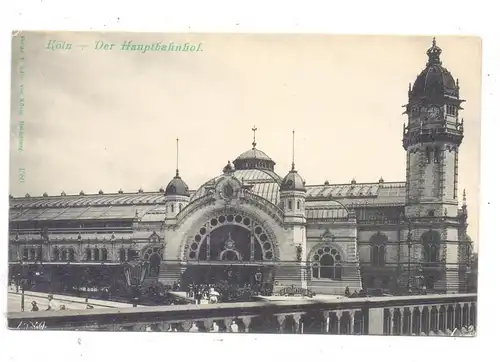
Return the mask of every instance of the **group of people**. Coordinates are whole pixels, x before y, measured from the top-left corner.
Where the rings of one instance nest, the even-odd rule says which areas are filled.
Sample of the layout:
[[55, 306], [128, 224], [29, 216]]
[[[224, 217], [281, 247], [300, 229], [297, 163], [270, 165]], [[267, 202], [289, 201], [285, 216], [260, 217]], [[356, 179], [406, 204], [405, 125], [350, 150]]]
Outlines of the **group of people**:
[[240, 300], [251, 300], [253, 296], [262, 295], [272, 295], [272, 289], [265, 288], [260, 284], [252, 284], [248, 283], [243, 285], [238, 285], [226, 283], [210, 284], [196, 284], [192, 283], [188, 285], [187, 292], [188, 298], [193, 298], [197, 304], [214, 303]]
[[[211, 326], [207, 329], [206, 330], [204, 326], [202, 326], [202, 332], [211, 332], [216, 333], [220, 331], [220, 329], [219, 324], [215, 321], [213, 321], [212, 326]], [[236, 320], [233, 320], [230, 326], [228, 327], [230, 332], [232, 332], [236, 333], [240, 332], [240, 328], [236, 322]], [[191, 326], [189, 327], [188, 332], [200, 332], [200, 328], [197, 322], [192, 322]], [[168, 329], [167, 332], [178, 332], [180, 328], [179, 324], [171, 324]]]
[[187, 297], [195, 299], [196, 304], [213, 304], [217, 303], [221, 301], [221, 293], [216, 289], [220, 289], [214, 284], [204, 284], [198, 285], [194, 284], [190, 284], [188, 287]]
[[[48, 302], [47, 303], [47, 307], [44, 311], [52, 311], [56, 310], [56, 307], [54, 301], [53, 295], [49, 294], [47, 297]], [[31, 311], [34, 312], [40, 311], [40, 307], [36, 301], [32, 301], [31, 304]], [[68, 309], [65, 304], [61, 304], [60, 306], [59, 304], [59, 310], [68, 310]], [[86, 305], [86, 309], [92, 309], [94, 308], [91, 304], [87, 303]]]
[[[48, 298], [47, 308], [44, 310], [47, 311], [55, 310], [55, 308], [52, 295], [48, 295], [47, 300]], [[31, 311], [34, 312], [39, 311], [40, 309], [37, 302], [36, 301], [32, 301], [31, 306], [32, 304]], [[59, 307], [59, 310], [65, 310], [67, 309], [65, 305], [63, 304], [62, 303]]]
[[366, 292], [362, 289], [358, 290], [360, 291], [354, 290], [354, 292], [352, 293], [350, 292], [349, 287], [346, 287], [345, 290], [345, 297], [350, 298], [365, 297], [367, 296]]

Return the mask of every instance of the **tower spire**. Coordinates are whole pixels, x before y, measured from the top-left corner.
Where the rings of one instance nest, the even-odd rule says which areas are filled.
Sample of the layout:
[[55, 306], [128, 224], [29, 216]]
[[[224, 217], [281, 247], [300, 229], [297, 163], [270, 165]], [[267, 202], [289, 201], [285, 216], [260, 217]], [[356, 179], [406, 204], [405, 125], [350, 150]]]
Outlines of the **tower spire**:
[[436, 40], [434, 36], [432, 43], [432, 47], [427, 50], [428, 60], [428, 65], [435, 64], [441, 65], [440, 55], [442, 51], [436, 44]]
[[179, 138], [177, 138], [176, 141], [176, 177], [179, 177]]
[[295, 145], [295, 130], [293, 130], [292, 133], [292, 168], [291, 168], [293, 172], [295, 169], [294, 155]]
[[256, 146], [256, 133], [257, 129], [255, 125], [254, 126], [252, 129], [253, 133], [253, 140], [252, 144], [254, 150]]

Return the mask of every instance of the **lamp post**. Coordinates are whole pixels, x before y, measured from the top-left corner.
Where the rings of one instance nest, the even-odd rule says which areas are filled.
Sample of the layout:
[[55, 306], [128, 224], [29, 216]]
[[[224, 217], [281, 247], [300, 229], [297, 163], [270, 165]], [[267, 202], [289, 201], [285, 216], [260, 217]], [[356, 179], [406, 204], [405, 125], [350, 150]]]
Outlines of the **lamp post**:
[[24, 277], [24, 265], [23, 260], [20, 260], [21, 272], [22, 273], [18, 273], [19, 278], [18, 279], [18, 283], [17, 290], [19, 289], [19, 285], [21, 288], [21, 312], [24, 312], [25, 302], [25, 283], [26, 281]]
[[132, 299], [133, 307], [137, 307], [140, 297], [140, 288], [142, 273], [144, 269], [147, 265], [147, 263], [143, 261], [139, 261], [139, 262], [131, 267], [130, 270], [132, 272], [130, 276], [133, 281], [131, 279], [132, 289]]

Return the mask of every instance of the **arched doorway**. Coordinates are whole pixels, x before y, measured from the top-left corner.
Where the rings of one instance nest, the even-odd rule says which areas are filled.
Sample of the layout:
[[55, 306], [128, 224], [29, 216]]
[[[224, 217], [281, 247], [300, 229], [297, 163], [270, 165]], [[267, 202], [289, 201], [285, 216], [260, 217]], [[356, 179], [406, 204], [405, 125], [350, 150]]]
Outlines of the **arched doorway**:
[[160, 267], [162, 259], [161, 255], [162, 253], [160, 246], [151, 246], [146, 248], [143, 254], [143, 260], [148, 262], [147, 265], [145, 278], [155, 278], [159, 277], [160, 271]]
[[184, 259], [188, 266], [182, 277], [183, 285], [193, 284], [225, 284], [242, 287], [272, 285], [273, 281], [273, 264], [276, 259], [272, 232], [266, 228], [262, 224], [244, 213], [222, 213], [208, 219], [185, 244]]

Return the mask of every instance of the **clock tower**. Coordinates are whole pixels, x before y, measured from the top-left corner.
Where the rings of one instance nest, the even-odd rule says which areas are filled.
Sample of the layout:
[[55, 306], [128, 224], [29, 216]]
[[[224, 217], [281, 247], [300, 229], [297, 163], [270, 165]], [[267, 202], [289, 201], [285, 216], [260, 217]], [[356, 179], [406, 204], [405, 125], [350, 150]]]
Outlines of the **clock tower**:
[[[408, 90], [408, 102], [405, 113], [408, 117], [408, 124], [403, 127], [403, 146], [406, 152], [406, 193], [405, 212], [406, 220], [412, 225], [403, 234], [405, 239], [415, 244], [408, 258], [414, 266], [414, 271], [423, 269], [427, 289], [443, 292], [459, 291], [460, 283], [457, 270], [459, 261], [459, 241], [460, 217], [458, 207], [458, 170], [459, 150], [463, 137], [463, 121], [459, 116], [463, 101], [460, 97], [459, 83], [443, 65], [440, 58], [442, 51], [433, 39], [432, 45], [427, 51], [428, 60], [425, 68]], [[409, 279], [414, 274], [410, 268]]]
[[406, 164], [407, 168], [406, 177], [407, 186], [406, 195], [406, 216], [410, 217], [437, 216], [456, 216], [458, 201], [458, 159], [459, 149], [463, 136], [463, 120], [459, 120], [459, 113], [463, 100], [459, 98], [459, 82], [455, 80], [447, 69], [443, 67], [440, 59], [441, 51], [434, 38], [431, 48], [427, 50], [428, 60], [425, 68], [420, 74], [408, 92], [409, 99], [405, 110], [408, 117], [408, 125], [404, 125], [403, 146], [407, 154]]

